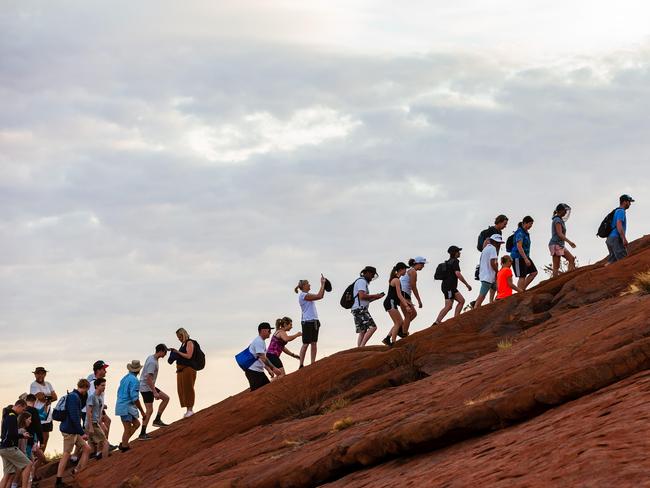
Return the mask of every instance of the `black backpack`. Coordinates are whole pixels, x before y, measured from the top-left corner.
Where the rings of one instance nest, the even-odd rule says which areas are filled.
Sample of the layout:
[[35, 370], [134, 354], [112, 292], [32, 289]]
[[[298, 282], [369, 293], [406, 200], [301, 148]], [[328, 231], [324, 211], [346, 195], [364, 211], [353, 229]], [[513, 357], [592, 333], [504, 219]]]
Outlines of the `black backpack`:
[[448, 276], [447, 261], [440, 263], [437, 267], [434, 274], [434, 279], [437, 280], [443, 280], [447, 278]]
[[205, 355], [197, 341], [193, 339], [191, 339], [194, 343], [194, 349], [193, 354], [191, 360], [191, 367], [197, 371], [204, 369], [205, 365]]
[[607, 238], [613, 229], [613, 224], [612, 226], [614, 214], [617, 209], [614, 209], [604, 218], [599, 227], [597, 232], [597, 236], [603, 238]]
[[506, 252], [510, 253], [514, 248], [515, 247], [514, 242], [514, 233], [511, 235], [510, 235], [506, 241]]
[[341, 307], [345, 309], [350, 309], [352, 308], [357, 297], [354, 293], [354, 286], [359, 279], [365, 279], [360, 277], [347, 287], [344, 291], [341, 297], [340, 302]]
[[495, 233], [495, 229], [491, 226], [481, 232], [478, 237], [477, 246], [477, 250], [482, 253], [484, 243], [486, 239], [487, 239], [492, 236], [491, 235]]

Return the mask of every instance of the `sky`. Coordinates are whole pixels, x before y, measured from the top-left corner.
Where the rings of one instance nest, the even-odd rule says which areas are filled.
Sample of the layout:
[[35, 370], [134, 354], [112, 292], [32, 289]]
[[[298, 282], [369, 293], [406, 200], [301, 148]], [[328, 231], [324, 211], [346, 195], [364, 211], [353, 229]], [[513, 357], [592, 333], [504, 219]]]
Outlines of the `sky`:
[[[317, 283], [321, 272], [331, 279], [335, 290], [317, 305], [322, 324], [319, 355], [328, 355], [356, 344], [352, 317], [337, 304], [343, 290], [366, 264], [376, 266], [380, 274], [370, 291], [384, 290], [391, 266], [420, 254], [430, 259], [419, 279], [424, 305], [411, 329], [419, 331], [432, 323], [444, 300], [432, 273], [451, 243], [463, 247], [462, 270], [471, 279], [477, 259], [476, 236], [502, 212], [511, 218], [507, 234], [525, 214], [534, 217], [532, 258], [540, 268], [550, 261], [547, 248], [552, 210], [561, 201], [573, 206], [567, 234], [579, 245], [575, 252], [581, 265], [599, 261], [607, 251], [595, 232], [603, 216], [617, 205], [619, 194], [629, 193], [638, 200], [629, 212], [629, 239], [643, 236], [648, 219], [650, 72], [650, 4], [639, 1], [516, 2], [512, 0], [439, 2], [337, 1], [240, 1], [42, 2], [1, 0], [0, 17], [0, 253], [1, 403], [6, 404], [28, 388], [34, 366], [44, 365], [58, 393], [71, 388], [97, 358], [110, 363], [107, 402], [113, 408], [115, 390], [129, 360], [146, 358], [158, 342], [177, 345], [174, 330], [183, 325], [206, 351], [208, 367], [199, 374], [197, 407], [204, 408], [248, 386], [232, 357], [255, 337], [257, 323], [288, 315], [299, 324], [299, 309], [293, 289], [300, 278]], [[169, 420], [180, 415], [172, 367], [162, 367], [159, 384], [173, 394]], [[379, 343], [391, 321], [378, 302], [371, 309], [380, 329], [373, 341]], [[287, 370], [294, 371], [297, 362], [287, 357]]]

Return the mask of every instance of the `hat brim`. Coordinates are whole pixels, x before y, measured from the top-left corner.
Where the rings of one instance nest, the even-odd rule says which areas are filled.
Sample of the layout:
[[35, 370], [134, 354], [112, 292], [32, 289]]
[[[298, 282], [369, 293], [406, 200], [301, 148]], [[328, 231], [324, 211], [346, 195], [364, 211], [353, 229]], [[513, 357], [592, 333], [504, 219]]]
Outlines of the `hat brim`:
[[127, 370], [130, 372], [137, 372], [141, 371], [142, 367], [142, 364], [140, 367], [136, 368], [132, 367], [130, 364], [127, 364]]
[[325, 279], [324, 288], [326, 292], [331, 292], [332, 290], [332, 286], [331, 282], [327, 279]]

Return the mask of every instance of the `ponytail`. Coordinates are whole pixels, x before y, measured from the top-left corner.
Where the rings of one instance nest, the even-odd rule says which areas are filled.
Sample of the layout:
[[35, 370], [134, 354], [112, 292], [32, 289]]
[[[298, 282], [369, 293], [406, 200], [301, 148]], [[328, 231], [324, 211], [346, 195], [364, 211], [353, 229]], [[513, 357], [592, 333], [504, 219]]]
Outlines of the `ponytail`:
[[294, 289], [294, 291], [296, 294], [303, 289], [301, 288], [309, 281], [308, 280], [299, 280], [299, 281], [297, 285]]
[[284, 316], [286, 317], [278, 318], [276, 321], [276, 329], [283, 329], [290, 323], [292, 323], [292, 319], [290, 317]]
[[403, 269], [407, 269], [408, 267], [405, 263], [401, 262], [398, 262], [392, 269], [389, 278], [389, 284], [396, 276], [397, 278], [397, 272]]
[[409, 267], [413, 267], [416, 263], [414, 258], [410, 258], [408, 261], [408, 265]]

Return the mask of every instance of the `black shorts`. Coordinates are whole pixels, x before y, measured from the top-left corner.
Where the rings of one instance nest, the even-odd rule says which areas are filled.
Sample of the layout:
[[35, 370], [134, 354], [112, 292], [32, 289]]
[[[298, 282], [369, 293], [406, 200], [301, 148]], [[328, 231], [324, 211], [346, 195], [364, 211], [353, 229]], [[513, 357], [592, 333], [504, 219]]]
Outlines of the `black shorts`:
[[[154, 402], [154, 397], [153, 392], [149, 391], [144, 391], [140, 392], [143, 398], [143, 400], [145, 404], [150, 404]], [[155, 388], [156, 392], [160, 394], [160, 390], [157, 388]]]
[[53, 430], [53, 422], [49, 422], [47, 423], [43, 423], [41, 424], [43, 433], [44, 432], [52, 432]]
[[266, 385], [270, 383], [268, 378], [265, 373], [248, 369], [245, 372], [247, 378], [249, 382], [250, 391], [253, 391]]
[[537, 272], [534, 262], [530, 259], [531, 265], [527, 266], [523, 258], [515, 258], [512, 265], [513, 271], [516, 277], [520, 278], [524, 278], [533, 273]]
[[278, 356], [274, 354], [267, 354], [267, 357], [270, 363], [277, 368], [283, 368], [283, 364], [279, 356]]
[[404, 293], [406, 292], [402, 291], [402, 294], [405, 299], [409, 302], [413, 301], [411, 299], [411, 295], [408, 293]]
[[400, 304], [399, 300], [386, 297], [383, 302], [383, 304], [385, 311], [396, 310], [400, 309], [399, 308]]
[[455, 295], [459, 292], [457, 288], [451, 289], [444, 289], [443, 287], [442, 292], [445, 298], [445, 300], [455, 300]]
[[304, 321], [301, 323], [302, 327], [302, 340], [303, 344], [317, 343], [318, 339], [320, 326], [319, 320], [312, 320], [308, 321]]

